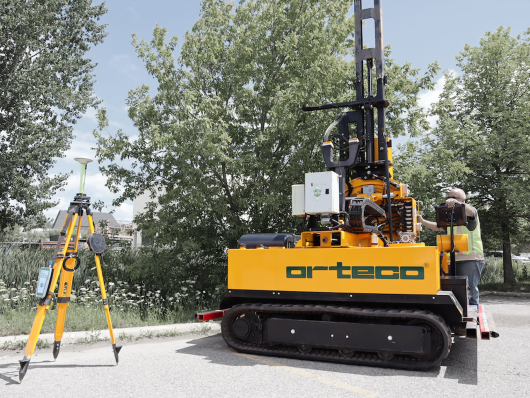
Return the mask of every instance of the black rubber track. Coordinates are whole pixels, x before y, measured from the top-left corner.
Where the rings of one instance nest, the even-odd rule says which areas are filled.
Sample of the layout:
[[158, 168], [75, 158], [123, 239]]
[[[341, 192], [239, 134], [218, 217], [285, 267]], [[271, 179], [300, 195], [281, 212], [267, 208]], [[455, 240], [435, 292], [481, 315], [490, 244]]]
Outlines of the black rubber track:
[[[225, 315], [222, 322], [222, 335], [228, 346], [239, 352], [253, 354], [332, 362], [347, 364], [414, 370], [423, 370], [437, 366], [448, 356], [451, 346], [451, 334], [449, 328], [442, 318], [431, 312], [420, 310], [400, 309], [359, 308], [319, 305], [259, 304], [242, 304], [232, 307]], [[355, 321], [368, 319], [378, 322], [388, 320], [394, 320], [403, 323], [426, 323], [437, 332], [439, 340], [438, 350], [428, 358], [410, 355], [397, 354], [390, 360], [382, 360], [376, 352], [368, 352], [356, 351], [353, 356], [349, 358], [342, 355], [338, 349], [328, 349], [314, 348], [308, 353], [302, 353], [296, 346], [282, 345], [271, 347], [259, 340], [255, 343], [243, 341], [236, 337], [232, 329], [232, 324], [240, 315], [253, 313], [260, 317], [283, 316], [313, 314], [323, 315], [325, 314], [350, 317]]]

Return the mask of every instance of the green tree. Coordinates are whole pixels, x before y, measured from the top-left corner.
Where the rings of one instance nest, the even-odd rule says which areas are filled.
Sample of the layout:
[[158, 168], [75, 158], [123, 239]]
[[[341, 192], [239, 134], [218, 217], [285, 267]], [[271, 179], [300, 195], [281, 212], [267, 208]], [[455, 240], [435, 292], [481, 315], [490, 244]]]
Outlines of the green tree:
[[87, 108], [97, 104], [98, 100], [93, 93], [93, 72], [95, 65], [85, 55], [92, 45], [100, 43], [106, 35], [104, 26], [96, 22], [106, 11], [104, 5], [92, 6], [91, 0], [0, 0], [0, 233], [6, 228], [16, 224], [29, 227], [46, 222], [42, 211], [56, 205], [50, 200], [56, 190], [65, 184], [68, 175], [64, 174], [49, 177], [48, 172], [55, 162], [70, 145], [72, 138], [72, 124], [86, 112]]
[[[126, 166], [114, 163], [100, 169], [108, 178], [108, 186], [117, 193], [121, 185], [124, 189], [114, 205], [150, 189], [154, 201], [136, 221], [145, 236], [150, 237], [155, 244], [172, 248], [176, 252], [223, 254], [228, 247], [235, 247], [239, 238], [246, 233], [294, 231], [301, 226], [291, 215], [291, 185], [303, 182], [305, 172], [325, 170], [320, 147], [325, 128], [336, 118], [337, 110], [308, 113], [301, 110], [304, 104], [313, 105], [354, 99], [354, 18], [348, 15], [352, 2], [343, 0], [257, 0], [241, 1], [237, 7], [220, 0], [204, 0], [199, 18], [191, 32], [187, 33], [177, 63], [173, 57], [177, 44], [177, 37], [166, 42], [166, 30], [157, 26], [151, 43], [134, 40], [135, 49], [149, 72], [158, 81], [158, 92], [153, 98], [147, 85], [130, 92], [127, 102], [130, 117], [140, 132], [134, 139], [121, 131], [109, 136], [104, 131], [108, 124], [104, 111], [100, 111], [97, 157], [99, 162], [130, 161]], [[410, 65], [400, 66], [388, 59], [387, 70], [389, 77], [388, 96], [393, 106], [388, 110], [388, 129], [391, 134], [415, 133], [425, 127], [425, 118], [417, 103], [418, 90], [432, 87], [432, 77], [438, 68], [434, 64], [423, 78]]]
[[514, 239], [524, 239], [525, 229], [530, 219], [530, 195], [529, 184], [530, 162], [530, 43], [527, 32], [522, 36], [512, 37], [509, 29], [501, 27], [495, 32], [486, 34], [478, 47], [467, 46], [456, 58], [461, 73], [458, 77], [446, 72], [444, 88], [439, 100], [433, 107], [432, 113], [439, 117], [436, 128], [420, 143], [409, 143], [406, 151], [399, 157], [398, 168], [404, 177], [414, 181], [413, 189], [429, 206], [440, 202], [445, 191], [452, 186], [460, 187], [466, 191], [470, 200], [480, 211], [483, 238], [487, 249], [495, 249], [502, 244], [505, 283], [515, 283], [511, 259], [511, 247]]

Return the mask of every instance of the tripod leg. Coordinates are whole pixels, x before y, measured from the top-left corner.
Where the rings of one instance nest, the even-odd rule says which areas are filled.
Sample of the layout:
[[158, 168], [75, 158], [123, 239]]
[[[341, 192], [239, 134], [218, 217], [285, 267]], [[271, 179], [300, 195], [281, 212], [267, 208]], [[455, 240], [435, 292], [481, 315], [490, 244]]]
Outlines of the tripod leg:
[[62, 267], [64, 271], [61, 275], [57, 297], [57, 301], [58, 311], [54, 339], [53, 354], [55, 361], [59, 353], [61, 341], [63, 334], [67, 308], [70, 302], [71, 291], [74, 273], [79, 264], [79, 259], [77, 255], [82, 222], [82, 212], [78, 212], [77, 231], [73, 252], [68, 248], [68, 255], [71, 257], [63, 259]]
[[[119, 353], [122, 347], [120, 346], [116, 346], [116, 343], [113, 330], [107, 296], [102, 272], [100, 255], [104, 248], [104, 239], [103, 244], [100, 249], [102, 251], [94, 250], [95, 254], [95, 260], [99, 281], [102, 297], [104, 307], [107, 321], [114, 354], [117, 365], [119, 361]], [[90, 212], [87, 212], [88, 222], [91, 234], [95, 234], [95, 228], [92, 216]], [[100, 239], [104, 238], [100, 235]]]
[[[64, 328], [67, 309], [69, 305], [74, 271], [65, 272], [62, 273], [60, 280], [57, 301], [58, 311], [54, 339], [53, 355], [55, 360], [59, 354], [60, 346]], [[66, 262], [66, 267], [69, 262], [76, 261], [73, 257]], [[68, 267], [70, 269], [74, 267]]]
[[97, 253], [95, 259], [100, 286], [104, 307], [107, 321], [114, 354], [117, 365], [119, 361], [118, 355], [122, 347], [120, 346], [116, 346], [116, 343], [113, 330], [110, 313], [104, 282], [101, 266], [100, 257]]
[[[54, 292], [50, 292], [44, 301], [39, 302], [37, 309], [37, 313], [24, 351], [24, 358], [20, 360], [19, 381], [21, 382], [27, 371], [31, 357], [36, 347], [41, 329], [48, 309], [49, 309], [51, 302], [51, 296]], [[54, 265], [54, 274], [57, 275], [53, 277], [52, 282], [50, 286], [54, 286], [57, 282], [59, 272]], [[60, 263], [60, 259], [58, 259], [55, 264]]]
[[[31, 357], [36, 347], [40, 333], [47, 311], [50, 307], [51, 301], [54, 296], [53, 290], [54, 291], [58, 281], [61, 270], [62, 261], [64, 256], [68, 250], [69, 244], [73, 231], [73, 227], [77, 219], [77, 214], [74, 214], [73, 219], [69, 221], [66, 237], [65, 246], [62, 252], [62, 256], [55, 259], [53, 266], [53, 273], [49, 287], [50, 290], [44, 299], [39, 300], [39, 303], [37, 307], [37, 312], [24, 352], [24, 358], [20, 360], [19, 381], [21, 382], [27, 371]], [[59, 242], [56, 250], [59, 250]]]
[[39, 304], [37, 312], [30, 334], [26, 345], [23, 359], [19, 361], [21, 366], [19, 372], [19, 382], [21, 382], [25, 375], [27, 371], [31, 357], [35, 349], [45, 316], [46, 312], [49, 307], [45, 305], [41, 306]]

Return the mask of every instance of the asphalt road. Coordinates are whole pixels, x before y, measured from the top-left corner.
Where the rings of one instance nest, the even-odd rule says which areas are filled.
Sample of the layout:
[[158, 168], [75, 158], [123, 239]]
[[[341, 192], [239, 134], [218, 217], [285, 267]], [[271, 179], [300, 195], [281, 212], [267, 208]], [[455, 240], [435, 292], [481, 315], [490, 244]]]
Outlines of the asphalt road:
[[24, 356], [22, 352], [0, 351], [0, 397], [16, 398], [79, 397], [253, 397], [464, 397], [530, 397], [530, 298], [521, 298], [488, 296], [482, 298], [482, 302], [494, 317], [500, 337], [489, 341], [457, 339], [448, 358], [439, 367], [426, 371], [406, 371], [295, 360], [240, 354], [228, 348], [219, 334], [208, 336], [184, 336], [172, 338], [144, 339], [131, 343], [125, 342], [120, 355], [120, 362], [117, 367], [109, 343], [73, 344], [62, 347], [58, 359], [54, 363], [51, 349], [36, 350], [22, 384], [18, 382], [18, 360]]

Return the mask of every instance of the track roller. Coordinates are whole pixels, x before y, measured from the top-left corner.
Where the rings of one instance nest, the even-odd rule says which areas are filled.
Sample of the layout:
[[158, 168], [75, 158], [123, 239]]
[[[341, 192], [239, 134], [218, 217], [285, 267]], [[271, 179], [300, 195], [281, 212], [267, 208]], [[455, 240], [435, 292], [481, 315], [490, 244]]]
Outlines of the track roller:
[[442, 318], [431, 312], [407, 309], [381, 309], [316, 305], [296, 305], [243, 304], [232, 307], [225, 315], [222, 322], [222, 335], [229, 347], [244, 353], [353, 364], [408, 369], [425, 369], [438, 366], [448, 354], [451, 346], [451, 334], [449, 328]]

